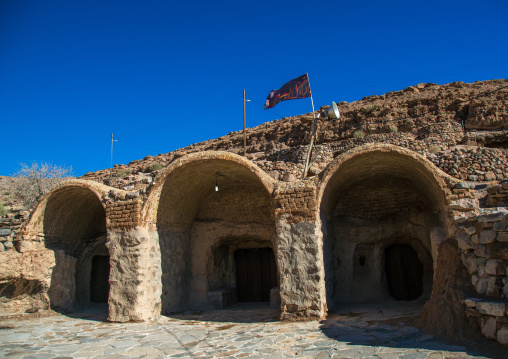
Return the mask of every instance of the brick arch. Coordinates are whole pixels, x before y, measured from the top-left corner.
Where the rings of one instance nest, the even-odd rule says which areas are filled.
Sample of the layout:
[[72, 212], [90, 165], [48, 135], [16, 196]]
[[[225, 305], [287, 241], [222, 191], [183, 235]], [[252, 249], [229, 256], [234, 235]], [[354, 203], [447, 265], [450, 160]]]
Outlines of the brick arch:
[[448, 191], [447, 182], [457, 182], [457, 180], [451, 177], [436, 167], [428, 160], [419, 154], [407, 149], [393, 145], [385, 144], [363, 145], [342, 154], [332, 161], [320, 174], [317, 189], [318, 206], [322, 208], [327, 206], [330, 198], [325, 195], [331, 188], [339, 186], [347, 186], [352, 183], [377, 173], [381, 175], [390, 174], [412, 181], [425, 191], [427, 196], [442, 206], [446, 205], [446, 196]]
[[[51, 224], [45, 223], [49, 213], [50, 217], [55, 215], [54, 210], [61, 211], [62, 215], [66, 217], [72, 214], [68, 211], [80, 203], [88, 202], [89, 203], [95, 203], [95, 208], [100, 211], [99, 204], [105, 212], [105, 205], [101, 202], [101, 198], [109, 192], [110, 188], [92, 181], [73, 179], [61, 183], [43, 196], [35, 207], [24, 229], [28, 233], [47, 233], [59, 231], [57, 221]], [[83, 218], [75, 218], [77, 222], [81, 221], [83, 224], [86, 220]], [[77, 228], [74, 232], [80, 232]], [[60, 223], [61, 226], [67, 223]], [[48, 210], [48, 201], [50, 207]], [[72, 232], [72, 228], [68, 230]], [[54, 206], [55, 203], [59, 205]]]
[[[387, 268], [393, 264], [384, 264], [388, 257], [386, 253], [387, 244], [396, 242], [402, 248], [409, 247], [416, 251], [424, 266], [422, 277], [422, 298], [429, 298], [431, 294], [436, 242], [443, 238], [436, 238], [435, 233], [446, 234], [447, 222], [447, 204], [446, 197], [449, 192], [447, 185], [452, 180], [419, 154], [396, 146], [379, 144], [361, 146], [339, 156], [319, 175], [317, 190], [317, 198], [320, 214], [323, 237], [323, 252], [325, 267], [325, 278], [328, 307], [334, 309], [348, 301], [378, 301], [390, 298], [387, 283], [393, 284]], [[411, 264], [403, 264], [400, 270], [413, 271]]]
[[[105, 186], [88, 181], [78, 180], [71, 180], [63, 183], [53, 189], [43, 197], [35, 209], [27, 225], [27, 230], [31, 232], [36, 231], [43, 234], [45, 247], [54, 251], [55, 265], [52, 271], [51, 283], [48, 294], [52, 308], [67, 311], [86, 306], [95, 301], [107, 302], [109, 287], [109, 254], [106, 244], [107, 238], [106, 211], [101, 199], [109, 191]], [[100, 269], [96, 264], [101, 261]]]
[[215, 172], [218, 171], [222, 176], [218, 177], [219, 182], [226, 186], [230, 183], [240, 184], [230, 180], [234, 178], [241, 179], [241, 186], [250, 184], [258, 188], [264, 188], [269, 194], [273, 190], [275, 181], [251, 161], [241, 156], [232, 153], [221, 151], [208, 151], [201, 153], [193, 153], [180, 158], [173, 162], [156, 181], [155, 185], [151, 187], [148, 197], [143, 206], [141, 215], [145, 223], [149, 225], [161, 224], [158, 219], [161, 213], [160, 201], [162, 196], [168, 196], [168, 189], [172, 187], [181, 189], [181, 194], [174, 197], [175, 202], [184, 197], [186, 202], [180, 202], [180, 214], [174, 214], [173, 223], [184, 223], [185, 219], [190, 217], [198, 204], [192, 200], [204, 197], [215, 185]]

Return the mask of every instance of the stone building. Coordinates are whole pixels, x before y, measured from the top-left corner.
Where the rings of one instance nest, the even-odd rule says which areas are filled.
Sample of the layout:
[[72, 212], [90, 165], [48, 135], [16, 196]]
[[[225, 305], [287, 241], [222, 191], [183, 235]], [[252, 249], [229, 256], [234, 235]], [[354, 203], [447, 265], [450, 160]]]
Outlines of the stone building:
[[[173, 161], [151, 185], [145, 196], [85, 180], [73, 180], [63, 183], [44, 196], [15, 240], [15, 249], [0, 253], [1, 312], [51, 308], [68, 311], [95, 302], [107, 302], [110, 322], [144, 321], [156, 316], [192, 309], [224, 308], [237, 301], [269, 301], [272, 307], [280, 308], [280, 320], [318, 320], [347, 302], [377, 302], [387, 299], [418, 302], [423, 306], [422, 325], [436, 331], [447, 329], [432, 328], [438, 318], [446, 317], [453, 323], [472, 323], [486, 336], [508, 345], [508, 321], [506, 301], [508, 294], [508, 218], [505, 208], [481, 209], [474, 195], [474, 184], [464, 183], [443, 172], [431, 162], [414, 151], [393, 145], [370, 144], [358, 147], [341, 154], [316, 176], [292, 182], [276, 181], [249, 159], [227, 152], [209, 151], [187, 155]], [[491, 196], [505, 197], [508, 190], [502, 183]]]

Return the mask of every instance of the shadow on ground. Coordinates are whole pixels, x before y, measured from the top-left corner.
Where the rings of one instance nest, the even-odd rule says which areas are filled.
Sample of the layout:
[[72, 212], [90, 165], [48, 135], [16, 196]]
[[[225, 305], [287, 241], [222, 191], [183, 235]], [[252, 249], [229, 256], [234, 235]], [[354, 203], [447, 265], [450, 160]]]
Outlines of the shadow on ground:
[[[369, 303], [345, 305], [338, 311], [330, 315], [321, 322], [320, 330], [328, 337], [352, 346], [352, 349], [346, 352], [341, 351], [341, 355], [355, 357], [355, 346], [386, 347], [388, 352], [396, 353], [397, 348], [406, 349], [410, 348], [434, 351], [445, 351], [450, 353], [449, 358], [461, 358], [460, 354], [454, 356], [453, 352], [466, 352], [470, 355], [475, 356], [504, 359], [508, 358], [507, 349], [493, 341], [482, 338], [476, 338], [464, 346], [442, 340], [422, 331], [418, 324], [418, 319], [422, 307], [420, 303], [414, 302], [387, 301], [379, 303]], [[362, 353], [365, 354], [365, 349], [361, 349]]]
[[231, 322], [240, 323], [275, 322], [279, 321], [280, 310], [270, 308], [269, 303], [261, 302], [255, 303], [237, 303], [225, 309], [220, 310], [202, 311], [187, 311], [179, 313], [171, 313], [166, 315], [166, 317], [177, 319], [218, 322]]
[[94, 303], [89, 305], [85, 308], [80, 308], [76, 310], [71, 312], [67, 311], [58, 311], [58, 313], [71, 318], [78, 319], [84, 319], [94, 321], [102, 322], [106, 322], [108, 317], [108, 303]]

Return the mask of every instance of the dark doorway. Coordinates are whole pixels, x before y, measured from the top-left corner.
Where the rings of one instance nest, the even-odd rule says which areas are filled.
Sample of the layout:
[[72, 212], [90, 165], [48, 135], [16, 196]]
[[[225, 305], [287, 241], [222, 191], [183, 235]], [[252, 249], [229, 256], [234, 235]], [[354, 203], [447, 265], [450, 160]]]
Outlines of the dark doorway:
[[410, 245], [404, 244], [394, 244], [385, 249], [385, 265], [386, 279], [389, 292], [392, 297], [397, 300], [403, 300], [407, 301], [416, 299], [422, 295], [423, 291], [423, 263], [418, 259], [418, 254]]
[[110, 267], [109, 256], [94, 256], [92, 259], [92, 266], [90, 288], [90, 301], [98, 303], [107, 303], [109, 295], [109, 281]]
[[239, 249], [235, 251], [236, 271], [236, 279], [238, 302], [261, 302], [270, 301], [270, 289], [277, 285], [276, 266], [274, 253], [271, 248], [257, 248], [253, 249]]

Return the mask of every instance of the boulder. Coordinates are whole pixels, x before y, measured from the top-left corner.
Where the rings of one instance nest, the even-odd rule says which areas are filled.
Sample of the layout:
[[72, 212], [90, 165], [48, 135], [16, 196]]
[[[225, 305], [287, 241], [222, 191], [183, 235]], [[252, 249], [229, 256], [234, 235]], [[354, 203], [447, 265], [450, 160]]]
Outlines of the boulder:
[[500, 344], [504, 345], [508, 345], [508, 325], [504, 324], [501, 329], [498, 330], [497, 335], [497, 342]]
[[465, 212], [472, 211], [479, 208], [479, 203], [478, 199], [474, 199], [465, 198], [456, 200], [450, 202], [450, 209]]
[[508, 261], [504, 261], [499, 259], [497, 259], [492, 258], [487, 260], [486, 267], [486, 271], [488, 274], [495, 275], [505, 275], [508, 263]]
[[496, 316], [500, 317], [504, 316], [504, 315], [506, 311], [506, 304], [502, 302], [501, 302], [479, 301], [481, 302], [478, 302], [476, 307], [478, 311], [482, 314], [486, 314], [492, 316]]
[[481, 325], [481, 331], [483, 335], [489, 339], [493, 339], [495, 340], [497, 339], [496, 332], [496, 328], [497, 324], [496, 320], [492, 317], [488, 317], [488, 319], [482, 318]]

